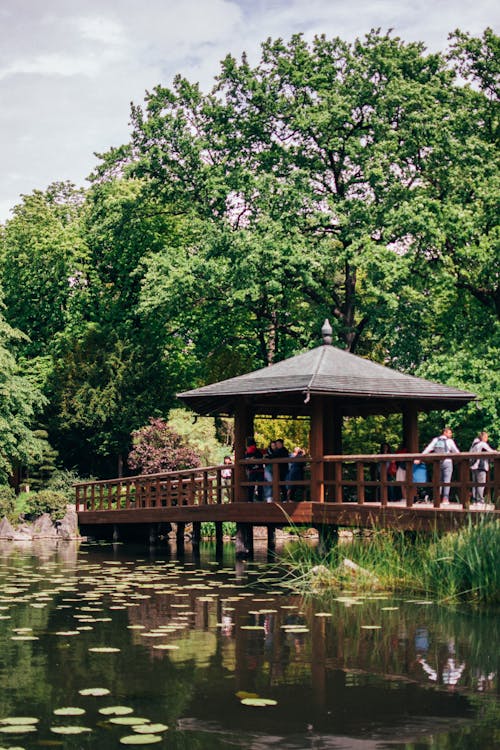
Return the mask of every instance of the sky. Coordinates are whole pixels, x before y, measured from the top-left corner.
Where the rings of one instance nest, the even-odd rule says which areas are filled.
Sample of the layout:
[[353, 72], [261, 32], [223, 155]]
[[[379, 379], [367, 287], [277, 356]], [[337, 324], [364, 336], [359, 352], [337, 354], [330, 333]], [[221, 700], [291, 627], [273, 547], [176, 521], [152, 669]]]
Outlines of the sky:
[[177, 72], [200, 84], [205, 92], [211, 88], [221, 60], [229, 53], [238, 57], [246, 50], [252, 63], [258, 62], [261, 43], [269, 37], [287, 39], [301, 31], [308, 40], [318, 33], [351, 41], [366, 34], [372, 28], [389, 29], [406, 41], [423, 41], [430, 51], [445, 49], [449, 32], [457, 28], [479, 36], [488, 25], [498, 33], [500, 6], [497, 0], [141, 0], [0, 0], [0, 223], [8, 219], [13, 206], [20, 202], [20, 195], [46, 189], [51, 182], [68, 180], [79, 186], [86, 186], [86, 178], [98, 162], [96, 155], [128, 141], [130, 104], [142, 104], [146, 91], [159, 84], [169, 86]]

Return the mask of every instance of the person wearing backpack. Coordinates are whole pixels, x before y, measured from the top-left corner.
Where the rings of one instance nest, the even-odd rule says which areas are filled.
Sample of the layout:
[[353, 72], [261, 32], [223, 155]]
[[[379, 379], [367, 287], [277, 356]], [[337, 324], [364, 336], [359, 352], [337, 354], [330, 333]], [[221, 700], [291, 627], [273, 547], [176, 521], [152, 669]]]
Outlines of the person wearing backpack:
[[[475, 503], [484, 504], [484, 495], [487, 473], [489, 470], [489, 461], [487, 457], [479, 456], [470, 460], [470, 466], [473, 484], [472, 489], [472, 498]], [[470, 448], [470, 452], [479, 453], [493, 453], [497, 452], [488, 444], [488, 432], [482, 431], [473, 441]]]
[[[440, 436], [434, 437], [422, 452], [423, 454], [434, 453], [446, 454], [459, 453], [459, 450], [455, 442], [452, 438], [453, 432], [449, 426], [445, 426]], [[440, 463], [440, 496], [442, 504], [449, 504], [450, 487], [449, 484], [451, 480], [453, 472], [453, 460], [447, 456]]]

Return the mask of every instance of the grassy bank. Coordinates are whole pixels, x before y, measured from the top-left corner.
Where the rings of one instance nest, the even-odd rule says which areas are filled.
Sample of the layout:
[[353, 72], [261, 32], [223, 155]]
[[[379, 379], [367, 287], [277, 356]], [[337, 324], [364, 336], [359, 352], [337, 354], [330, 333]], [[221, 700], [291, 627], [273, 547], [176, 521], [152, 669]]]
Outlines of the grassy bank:
[[340, 590], [383, 590], [413, 592], [430, 596], [444, 602], [466, 601], [474, 605], [500, 605], [500, 521], [485, 517], [479, 523], [470, 525], [454, 532], [439, 535], [419, 534], [410, 538], [402, 532], [375, 530], [367, 537], [355, 537], [348, 541], [342, 541], [325, 554], [303, 542], [297, 542], [286, 550], [284, 558], [289, 571], [288, 583], [291, 587], [302, 592], [327, 589]]

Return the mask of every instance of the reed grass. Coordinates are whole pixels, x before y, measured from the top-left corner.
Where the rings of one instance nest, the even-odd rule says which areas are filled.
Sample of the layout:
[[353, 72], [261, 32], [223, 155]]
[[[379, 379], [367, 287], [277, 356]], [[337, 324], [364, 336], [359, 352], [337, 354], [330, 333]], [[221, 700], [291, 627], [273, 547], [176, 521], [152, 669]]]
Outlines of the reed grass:
[[[342, 541], [325, 553], [303, 541], [289, 545], [284, 552], [284, 560], [287, 564], [289, 586], [303, 592], [328, 587], [338, 590], [346, 589], [400, 591], [424, 594], [445, 602], [465, 601], [475, 605], [500, 605], [500, 521], [485, 517], [478, 522], [445, 534], [421, 534], [408, 535], [403, 532], [374, 529], [368, 536], [355, 536], [349, 541]], [[346, 567], [345, 558], [356, 565]]]

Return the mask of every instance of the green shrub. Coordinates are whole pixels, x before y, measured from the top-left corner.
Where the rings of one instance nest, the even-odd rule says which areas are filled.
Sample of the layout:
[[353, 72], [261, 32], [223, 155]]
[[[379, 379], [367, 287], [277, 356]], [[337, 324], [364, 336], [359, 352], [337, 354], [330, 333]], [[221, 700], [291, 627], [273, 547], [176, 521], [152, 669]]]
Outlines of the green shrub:
[[[84, 480], [81, 478], [75, 470], [57, 469], [52, 475], [46, 485], [46, 489], [59, 493], [64, 494], [68, 503], [74, 503], [75, 499], [75, 493], [74, 484]], [[84, 481], [90, 481], [89, 479]]]
[[11, 521], [15, 513], [15, 493], [12, 487], [5, 485], [0, 485], [0, 519], [6, 517]]
[[55, 520], [63, 518], [66, 513], [66, 507], [68, 503], [66, 495], [61, 492], [57, 492], [52, 490], [42, 490], [40, 491], [27, 493], [24, 512], [32, 518], [36, 518], [45, 513], [50, 514], [51, 518]]

